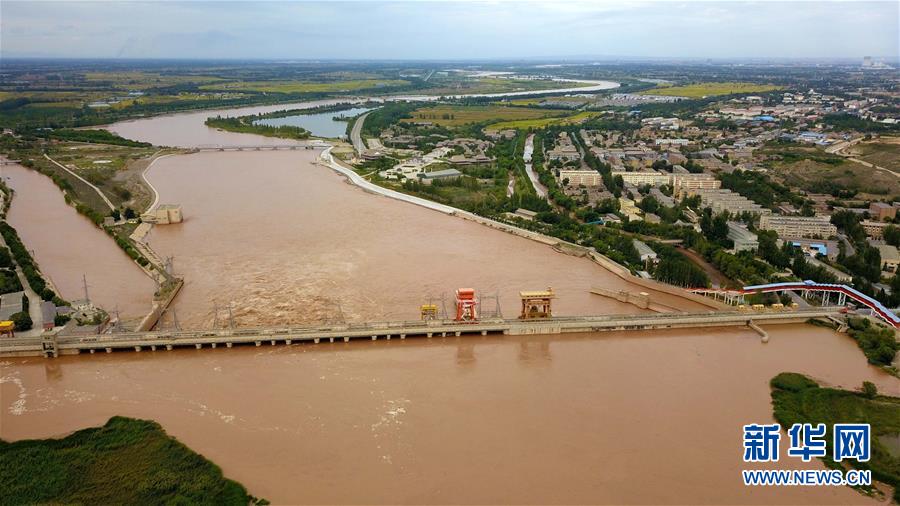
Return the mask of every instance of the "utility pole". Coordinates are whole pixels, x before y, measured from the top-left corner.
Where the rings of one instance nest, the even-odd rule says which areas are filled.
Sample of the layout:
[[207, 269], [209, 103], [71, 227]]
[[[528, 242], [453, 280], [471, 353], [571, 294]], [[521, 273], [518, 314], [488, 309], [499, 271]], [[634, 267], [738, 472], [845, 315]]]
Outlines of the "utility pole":
[[88, 285], [86, 280], [86, 276], [87, 275], [83, 274], [83, 283], [84, 297], [86, 304], [90, 304], [90, 301], [88, 289]]

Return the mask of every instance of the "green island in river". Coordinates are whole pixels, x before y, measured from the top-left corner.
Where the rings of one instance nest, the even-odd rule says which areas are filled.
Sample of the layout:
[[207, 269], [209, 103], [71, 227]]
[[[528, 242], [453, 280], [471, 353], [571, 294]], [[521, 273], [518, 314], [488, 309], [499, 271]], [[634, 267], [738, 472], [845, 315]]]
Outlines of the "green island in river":
[[[900, 451], [897, 447], [900, 433], [900, 398], [878, 394], [874, 384], [865, 382], [859, 392], [818, 386], [817, 382], [801, 374], [784, 372], [774, 377], [770, 382], [775, 419], [785, 428], [797, 423], [825, 423], [828, 432], [825, 438], [827, 446], [827, 455], [832, 455], [832, 428], [835, 423], [869, 423], [871, 427], [871, 459], [867, 462], [845, 461], [856, 469], [871, 470], [873, 480], [888, 484], [894, 489], [893, 501], [900, 504]], [[823, 461], [828, 468], [842, 470], [844, 466], [826, 456]], [[860, 491], [869, 495], [879, 494], [875, 487], [858, 487]]]
[[224, 477], [219, 467], [170, 436], [155, 422], [116, 416], [110, 419], [104, 426], [80, 430], [60, 439], [26, 440], [14, 442], [0, 441], [0, 504], [64, 503], [69, 504], [165, 504], [260, 505], [269, 503], [251, 496], [241, 484]]

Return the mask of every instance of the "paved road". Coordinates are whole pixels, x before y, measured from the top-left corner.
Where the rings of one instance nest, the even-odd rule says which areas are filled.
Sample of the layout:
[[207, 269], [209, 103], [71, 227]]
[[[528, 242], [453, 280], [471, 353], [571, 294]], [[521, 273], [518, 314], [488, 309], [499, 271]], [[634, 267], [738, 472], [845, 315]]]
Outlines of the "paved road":
[[[28, 299], [29, 305], [29, 314], [33, 323], [33, 327], [31, 331], [16, 332], [16, 336], [23, 337], [39, 336], [42, 331], [43, 319], [42, 317], [41, 306], [42, 301], [40, 297], [30, 286], [20, 266], [16, 265], [16, 273], [19, 280]], [[9, 248], [2, 236], [0, 236], [0, 245]]]
[[53, 159], [46, 154], [43, 156], [49, 161], [56, 165], [81, 181], [93, 189], [103, 200], [108, 206], [111, 210], [115, 210], [116, 208], [100, 189], [77, 174], [58, 162]]
[[369, 111], [359, 117], [356, 121], [351, 131], [350, 138], [355, 150], [360, 154], [367, 149], [361, 137], [361, 133], [364, 122], [366, 118], [372, 111]]
[[832, 154], [836, 154], [844, 157], [851, 161], [858, 163], [864, 166], [888, 173], [897, 178], [900, 178], [900, 174], [894, 171], [884, 167], [856, 158], [845, 150], [860, 142], [865, 138], [860, 137], [849, 141], [842, 142], [826, 148], [826, 152]]

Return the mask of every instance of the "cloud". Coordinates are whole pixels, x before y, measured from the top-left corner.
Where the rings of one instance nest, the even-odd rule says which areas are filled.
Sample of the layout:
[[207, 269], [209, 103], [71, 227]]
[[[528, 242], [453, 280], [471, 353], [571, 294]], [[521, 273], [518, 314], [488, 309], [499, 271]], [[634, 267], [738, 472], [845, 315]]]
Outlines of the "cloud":
[[610, 55], [644, 57], [856, 57], [868, 55], [898, 58], [900, 3], [891, 1], [849, 2], [712, 1], [702, 2], [655, 1], [651, 2], [536, 2], [532, 1], [468, 2], [203, 2], [34, 2], [3, 0], [0, 6], [0, 53], [3, 57], [41, 55], [68, 57], [228, 58], [375, 58], [404, 59], [559, 57], [570, 55]]

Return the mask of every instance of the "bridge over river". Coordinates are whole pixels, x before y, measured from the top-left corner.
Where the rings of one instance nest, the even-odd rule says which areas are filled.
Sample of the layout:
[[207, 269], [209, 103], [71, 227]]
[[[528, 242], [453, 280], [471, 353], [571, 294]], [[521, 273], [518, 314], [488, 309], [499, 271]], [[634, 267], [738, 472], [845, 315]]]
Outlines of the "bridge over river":
[[749, 327], [761, 335], [764, 341], [769, 337], [758, 325], [800, 323], [815, 318], [835, 318], [840, 314], [841, 307], [820, 307], [811, 309], [779, 312], [751, 313], [738, 312], [676, 313], [641, 315], [615, 315], [547, 318], [543, 319], [488, 319], [472, 322], [444, 320], [409, 321], [290, 327], [256, 328], [180, 331], [160, 331], [117, 333], [96, 335], [58, 335], [30, 338], [0, 338], [0, 356], [40, 356], [53, 357], [63, 354], [103, 351], [110, 353], [115, 350], [171, 350], [176, 347], [213, 348], [220, 346], [230, 348], [235, 345], [291, 344], [296, 342], [349, 341], [353, 339], [405, 339], [409, 337], [485, 336], [489, 334], [512, 335], [527, 335], [611, 331], [634, 331], [663, 329], [741, 326]]

